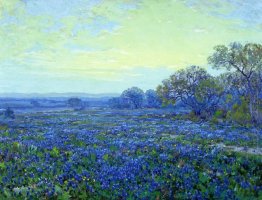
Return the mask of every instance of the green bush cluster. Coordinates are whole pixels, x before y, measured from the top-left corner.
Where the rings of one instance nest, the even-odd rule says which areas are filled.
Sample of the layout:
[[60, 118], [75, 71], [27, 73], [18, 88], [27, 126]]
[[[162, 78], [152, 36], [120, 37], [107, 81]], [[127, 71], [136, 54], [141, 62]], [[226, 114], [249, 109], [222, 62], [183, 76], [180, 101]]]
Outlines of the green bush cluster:
[[217, 110], [216, 110], [211, 120], [211, 122], [215, 123], [219, 123], [218, 122], [225, 119], [227, 114], [227, 112], [225, 110], [219, 109]]
[[231, 120], [232, 121], [236, 122], [242, 125], [250, 125], [252, 123], [252, 119], [249, 110], [248, 105], [248, 101], [246, 99], [242, 98], [241, 97], [241, 102], [239, 104], [237, 103], [234, 104], [231, 111], [228, 111], [227, 115], [227, 119]]
[[199, 115], [198, 117], [193, 111], [189, 113], [187, 117], [187, 119], [188, 119], [194, 122], [198, 122], [200, 119]]
[[56, 147], [55, 147], [51, 150], [50, 155], [55, 158], [56, 158], [60, 156], [60, 152], [58, 148]]

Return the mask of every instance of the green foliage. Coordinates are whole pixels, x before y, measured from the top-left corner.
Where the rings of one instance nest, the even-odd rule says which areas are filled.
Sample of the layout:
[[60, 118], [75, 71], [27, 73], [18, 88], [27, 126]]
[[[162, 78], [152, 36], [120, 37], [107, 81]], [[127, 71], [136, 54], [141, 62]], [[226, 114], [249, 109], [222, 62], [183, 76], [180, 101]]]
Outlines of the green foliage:
[[14, 142], [12, 145], [12, 151], [15, 152], [19, 152], [21, 149], [21, 144], [18, 142]]
[[[231, 88], [238, 91], [238, 93], [244, 96], [249, 99], [249, 113], [253, 122], [257, 123], [261, 123], [258, 116], [260, 114], [254, 111], [254, 107], [258, 105], [260, 100], [259, 94], [261, 94], [262, 76], [262, 44], [251, 43], [241, 44], [242, 43], [233, 42], [227, 46], [223, 45], [219, 45], [214, 48], [215, 52], [208, 58], [208, 62], [216, 69], [225, 69], [228, 71], [232, 72], [230, 78], [228, 82]], [[242, 113], [244, 107], [238, 109], [236, 106], [233, 109], [231, 118], [240, 123], [245, 123], [249, 120], [249, 116]]]
[[171, 75], [169, 79], [164, 80], [161, 85], [158, 86], [157, 91], [158, 95], [161, 99], [164, 105], [175, 103], [178, 100], [195, 112], [195, 114], [200, 116], [203, 112], [205, 114], [200, 117], [207, 117], [211, 115], [209, 114], [214, 112], [214, 109], [217, 105], [223, 91], [223, 87], [219, 85], [217, 80], [213, 77], [204, 69], [198, 66], [192, 66], [185, 69], [180, 70]]
[[232, 94], [227, 94], [226, 97], [226, 103], [228, 103], [232, 102], [233, 98]]
[[221, 109], [217, 110], [216, 110], [211, 120], [211, 122], [215, 124], [222, 120], [223, 119], [225, 119], [227, 115], [227, 112], [223, 110], [219, 110]]
[[4, 194], [5, 198], [10, 199], [11, 199], [11, 193], [9, 189], [5, 188], [4, 189]]
[[159, 85], [157, 88], [156, 93], [157, 91], [157, 94], [161, 100], [162, 102], [162, 106], [165, 107], [169, 105], [174, 105], [176, 103], [176, 99], [171, 97], [170, 98], [169, 89], [167, 85], [167, 82], [164, 82], [163, 80], [163, 85]]
[[32, 145], [30, 145], [27, 150], [29, 152], [27, 153], [33, 154], [37, 153], [37, 149], [38, 149], [36, 146]]
[[96, 154], [93, 153], [90, 155], [91, 157], [90, 156], [91, 162], [96, 162], [97, 156], [96, 158]]
[[219, 95], [223, 92], [223, 88], [219, 85], [215, 79], [211, 78], [200, 81], [196, 89], [195, 96], [198, 102], [203, 103], [209, 103], [205, 101], [210, 101], [212, 96], [213, 95], [221, 96]]
[[109, 159], [109, 155], [107, 154], [106, 153], [103, 157], [103, 160], [107, 161]]
[[59, 157], [60, 153], [59, 149], [56, 147], [54, 147], [50, 153], [51, 156], [55, 158]]
[[9, 132], [7, 131], [6, 130], [3, 134], [3, 136], [8, 137], [9, 136]]
[[0, 162], [0, 171], [2, 171], [6, 169], [5, 163], [4, 162]]
[[191, 112], [187, 115], [187, 119], [188, 119], [194, 122], [198, 122], [200, 118], [192, 111], [193, 112]]
[[214, 117], [219, 118], [224, 118], [226, 116], [224, 111], [222, 110], [218, 110], [214, 113]]
[[31, 188], [27, 187], [21, 186], [23, 187], [17, 187], [13, 189], [13, 191], [15, 194], [19, 194], [26, 199], [27, 193], [31, 190], [29, 189]]
[[233, 42], [227, 46], [223, 45], [219, 45], [214, 47], [215, 52], [208, 59], [209, 64], [212, 64], [214, 68], [218, 69], [222, 68], [226, 68], [227, 70], [231, 70], [232, 68], [243, 74], [247, 74], [251, 71], [253, 70], [257, 70], [261, 69], [262, 51], [262, 45], [260, 44], [251, 43], [247, 43], [243, 45], [239, 43], [235, 42]]
[[227, 118], [238, 123], [242, 125], [247, 125], [251, 124], [252, 120], [251, 116], [249, 112], [248, 103], [244, 98], [241, 98], [241, 103], [239, 104], [235, 103], [233, 106], [232, 111], [229, 111], [227, 114]]
[[70, 200], [71, 196], [70, 196], [69, 192], [63, 192], [58, 198], [58, 200]]
[[7, 125], [0, 125], [0, 131], [5, 131], [9, 128], [8, 127]]

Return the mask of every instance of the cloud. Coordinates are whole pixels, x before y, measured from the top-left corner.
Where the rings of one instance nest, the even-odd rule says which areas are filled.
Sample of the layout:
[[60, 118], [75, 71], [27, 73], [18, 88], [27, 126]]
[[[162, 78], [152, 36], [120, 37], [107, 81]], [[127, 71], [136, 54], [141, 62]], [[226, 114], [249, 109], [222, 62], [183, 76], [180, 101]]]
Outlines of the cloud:
[[203, 0], [183, 0], [186, 6], [196, 10], [196, 11], [204, 13], [208, 15], [218, 17], [224, 19], [237, 21], [241, 21], [240, 22], [237, 26], [239, 28], [259, 28], [259, 27], [262, 23], [262, 1], [254, 0], [242, 1], [244, 0], [213, 0], [209, 1]]
[[[29, 75], [34, 76], [34, 81], [40, 80], [47, 85], [57, 84], [59, 79], [65, 86], [64, 90], [74, 90], [76, 85], [68, 83], [73, 80], [78, 80], [85, 85], [76, 84], [84, 90], [93, 90], [90, 84], [100, 85], [100, 90], [108, 90], [116, 88], [121, 89], [126, 85], [131, 86], [141, 82], [145, 85], [144, 88], [149, 87], [149, 83], [156, 85], [164, 75], [157, 77], [163, 71], [166, 76], [171, 71], [194, 64], [206, 66], [206, 58], [212, 51], [213, 45], [226, 44], [232, 41], [249, 42], [261, 42], [261, 26], [256, 26], [260, 18], [260, 13], [255, 12], [258, 17], [253, 21], [246, 13], [238, 14], [238, 9], [242, 10], [246, 7], [247, 11], [257, 11], [249, 2], [245, 7], [234, 0], [224, 1], [197, 1], [193, 0], [187, 1], [176, 1], [168, 0], [164, 2], [156, 0], [130, 1], [117, 0], [113, 1], [101, 0], [36, 0], [19, 1], [15, 0], [2, 0], [0, 5], [0, 56], [1, 80], [2, 88], [9, 88], [13, 91], [14, 85], [24, 85], [27, 89], [31, 79], [21, 77]], [[253, 26], [244, 28], [248, 22]], [[115, 84], [119, 82], [123, 83], [121, 87]], [[147, 66], [149, 70], [140, 70]], [[15, 77], [20, 77], [18, 81]]]
[[0, 39], [1, 43], [0, 50], [0, 60], [7, 59], [11, 59], [14, 57], [21, 56], [29, 50], [34, 48], [36, 43], [41, 45], [47, 51], [52, 50], [61, 51], [64, 46], [68, 43], [74, 43], [74, 45], [86, 46], [90, 48], [96, 48], [97, 41], [97, 37], [104, 34], [113, 32], [115, 30], [119, 27], [118, 18], [122, 20], [127, 13], [127, 11], [117, 6], [121, 1], [110, 2], [112, 1], [86, 0], [77, 0], [73, 1], [69, 0], [40, 0], [36, 1], [32, 0], [23, 1], [13, 0], [3, 0], [1, 3], [1, 15], [0, 22], [1, 26], [0, 33]]

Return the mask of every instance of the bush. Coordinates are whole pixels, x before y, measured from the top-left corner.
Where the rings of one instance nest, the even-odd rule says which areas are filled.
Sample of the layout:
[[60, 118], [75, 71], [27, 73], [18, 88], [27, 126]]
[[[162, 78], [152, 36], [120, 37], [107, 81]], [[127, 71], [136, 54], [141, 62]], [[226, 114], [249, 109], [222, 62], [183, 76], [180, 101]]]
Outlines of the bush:
[[14, 111], [10, 108], [8, 107], [4, 113], [5, 118], [7, 118], [14, 119], [15, 117]]
[[225, 118], [226, 116], [226, 112], [223, 110], [218, 110], [214, 113], [214, 117], [219, 118]]
[[71, 107], [76, 111], [80, 111], [85, 109], [88, 105], [88, 103], [81, 100], [82, 99], [76, 98], [71, 98], [69, 99], [68, 99], [67, 103], [69, 107]]
[[216, 123], [220, 122], [224, 119], [226, 118], [227, 114], [228, 113], [224, 110], [218, 109], [220, 110], [216, 110], [211, 120], [211, 122], [216, 124]]
[[227, 118], [238, 123], [242, 125], [248, 125], [252, 123], [252, 119], [250, 113], [249, 114], [248, 101], [243, 98], [241, 98], [241, 103], [239, 104], [235, 103], [233, 106], [232, 111], [229, 111], [227, 114]]
[[199, 116], [196, 115], [195, 112], [191, 111], [187, 116], [189, 120], [193, 121], [194, 122], [198, 122], [200, 120]]
[[50, 155], [55, 158], [59, 157], [60, 153], [59, 149], [56, 147], [55, 147], [51, 150]]
[[128, 90], [123, 91], [120, 97], [116, 97], [111, 99], [109, 99], [108, 103], [111, 108], [126, 109], [139, 109], [144, 107], [145, 99], [145, 95], [142, 89], [141, 89], [137, 87], [134, 87], [130, 88], [126, 89]]

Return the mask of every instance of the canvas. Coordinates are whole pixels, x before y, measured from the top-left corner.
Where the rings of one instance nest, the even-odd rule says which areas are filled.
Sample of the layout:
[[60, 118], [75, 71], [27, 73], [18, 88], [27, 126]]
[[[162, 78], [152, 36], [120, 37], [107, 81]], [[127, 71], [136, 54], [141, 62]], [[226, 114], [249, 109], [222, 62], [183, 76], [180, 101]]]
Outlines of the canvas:
[[261, 175], [262, 171], [262, 1], [257, 0], [45, 0], [0, 0], [0, 200], [28, 199], [32, 200], [45, 199], [60, 200], [115, 199], [262, 199]]

